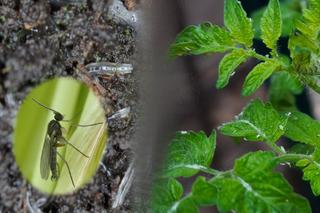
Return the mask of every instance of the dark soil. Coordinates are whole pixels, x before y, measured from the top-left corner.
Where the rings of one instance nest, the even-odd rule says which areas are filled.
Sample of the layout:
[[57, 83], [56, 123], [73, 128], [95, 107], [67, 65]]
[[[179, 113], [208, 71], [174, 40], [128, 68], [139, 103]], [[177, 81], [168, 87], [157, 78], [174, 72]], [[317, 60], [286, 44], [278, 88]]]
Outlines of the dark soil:
[[[82, 68], [88, 63], [97, 62], [133, 63], [136, 50], [135, 41], [136, 33], [134, 29], [124, 23], [116, 23], [107, 16], [107, 1], [100, 0], [95, 1], [25, 0], [0, 0], [0, 141], [0, 212], [36, 212], [40, 210], [47, 212], [126, 212], [131, 210], [129, 196], [116, 208], [112, 207], [122, 179], [128, 168], [132, 155], [130, 143], [130, 139], [135, 131], [134, 125], [137, 117], [137, 85], [135, 73], [124, 76], [114, 76], [106, 78], [93, 77]], [[19, 105], [30, 90], [45, 80], [60, 76], [72, 76], [85, 82], [98, 89], [102, 101], [105, 105], [106, 117], [126, 107], [131, 107], [130, 116], [124, 120], [113, 121], [109, 133], [107, 148], [100, 168], [92, 181], [82, 189], [72, 195], [49, 197], [38, 192], [23, 179], [16, 165], [12, 151], [12, 136], [14, 128], [14, 121]]]

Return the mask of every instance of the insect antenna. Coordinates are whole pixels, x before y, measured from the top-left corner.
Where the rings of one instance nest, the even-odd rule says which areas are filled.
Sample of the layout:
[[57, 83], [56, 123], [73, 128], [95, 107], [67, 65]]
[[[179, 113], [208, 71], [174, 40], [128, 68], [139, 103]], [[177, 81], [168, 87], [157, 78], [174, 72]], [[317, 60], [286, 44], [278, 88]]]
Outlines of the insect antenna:
[[62, 114], [60, 113], [59, 112], [52, 109], [44, 105], [38, 101], [36, 99], [32, 98], [33, 101], [39, 105], [55, 113], [56, 114]]

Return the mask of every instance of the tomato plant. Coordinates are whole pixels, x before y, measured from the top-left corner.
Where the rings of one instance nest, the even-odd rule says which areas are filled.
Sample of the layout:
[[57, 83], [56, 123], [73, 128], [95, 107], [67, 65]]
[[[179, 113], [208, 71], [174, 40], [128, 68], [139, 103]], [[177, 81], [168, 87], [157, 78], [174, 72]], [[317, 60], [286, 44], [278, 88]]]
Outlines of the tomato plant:
[[[259, 34], [255, 33], [252, 20], [248, 16], [238, 0], [224, 0], [224, 26], [219, 26], [208, 22], [195, 26], [188, 26], [179, 34], [170, 48], [170, 55], [174, 57], [188, 55], [196, 55], [221, 52], [226, 52], [219, 65], [219, 75], [215, 86], [220, 89], [226, 86], [239, 65], [250, 58], [256, 58], [260, 62], [247, 74], [242, 90], [242, 96], [248, 96], [254, 93], [267, 79], [271, 78], [269, 90], [269, 99], [266, 103], [258, 99], [251, 100], [239, 115], [235, 116], [234, 120], [222, 124], [217, 128], [222, 134], [236, 138], [241, 138], [249, 142], [265, 142], [271, 150], [251, 152], [235, 160], [234, 167], [226, 171], [219, 171], [211, 167], [216, 145], [216, 129], [208, 136], [203, 132], [184, 131], [178, 132], [170, 145], [165, 163], [161, 172], [156, 178], [153, 189], [152, 206], [153, 212], [198, 212], [202, 206], [216, 206], [220, 212], [311, 212], [311, 208], [307, 199], [293, 191], [292, 187], [280, 172], [275, 170], [278, 165], [283, 164], [301, 169], [303, 173], [303, 179], [309, 182], [314, 196], [320, 195], [320, 122], [299, 111], [295, 105], [295, 95], [301, 93], [304, 87], [309, 87], [320, 93], [319, 77], [320, 73], [320, 0], [309, 0], [303, 9], [301, 15], [293, 14], [297, 19], [293, 22], [291, 32], [287, 28], [283, 30], [282, 6], [278, 0], [270, 0], [268, 5], [260, 17], [259, 28]], [[198, 176], [194, 182], [190, 193], [185, 195], [183, 185], [179, 182], [178, 177], [192, 177], [200, 172], [208, 174]], [[289, 56], [284, 55], [279, 52], [277, 43], [283, 32], [289, 34], [288, 48], [290, 52]], [[270, 51], [265, 55], [256, 52], [253, 46], [253, 39], [258, 36]], [[287, 137], [296, 143], [288, 150], [277, 144], [281, 137]]]

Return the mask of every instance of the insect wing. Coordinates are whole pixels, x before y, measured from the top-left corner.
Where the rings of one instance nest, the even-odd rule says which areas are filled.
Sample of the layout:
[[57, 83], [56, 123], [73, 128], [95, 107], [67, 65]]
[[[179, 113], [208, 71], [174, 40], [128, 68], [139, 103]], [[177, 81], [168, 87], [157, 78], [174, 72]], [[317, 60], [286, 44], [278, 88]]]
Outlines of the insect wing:
[[43, 179], [47, 180], [49, 176], [50, 170], [51, 150], [50, 152], [51, 146], [50, 137], [47, 133], [45, 139], [44, 144], [42, 150], [41, 156], [40, 167], [40, 171], [42, 179]]

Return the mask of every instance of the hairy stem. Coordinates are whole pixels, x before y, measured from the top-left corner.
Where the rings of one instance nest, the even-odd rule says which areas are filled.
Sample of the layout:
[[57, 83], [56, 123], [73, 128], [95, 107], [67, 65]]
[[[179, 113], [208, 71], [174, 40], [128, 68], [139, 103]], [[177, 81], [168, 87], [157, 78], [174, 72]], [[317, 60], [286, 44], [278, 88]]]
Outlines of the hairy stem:
[[225, 173], [211, 168], [209, 167], [201, 166], [197, 168], [199, 169], [199, 170], [205, 173], [210, 174], [214, 176], [221, 175], [223, 173]]
[[277, 162], [281, 163], [288, 162], [295, 162], [299, 160], [306, 159], [313, 163], [317, 163], [317, 164], [319, 163], [315, 162], [313, 158], [311, 157], [313, 156], [302, 154], [284, 154], [278, 157], [277, 158]]
[[248, 49], [247, 52], [250, 56], [262, 61], [266, 61], [270, 60], [270, 58], [257, 53], [252, 49]]
[[279, 155], [281, 156], [285, 154], [286, 154], [285, 150], [281, 149], [280, 147], [275, 144], [277, 143], [270, 142], [265, 143], [275, 152]]

